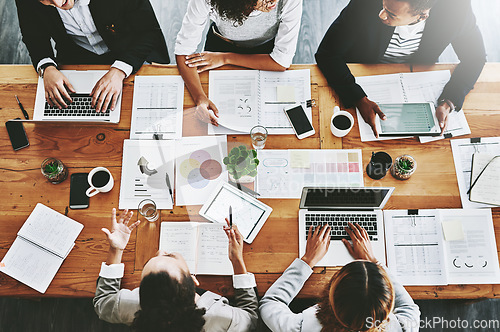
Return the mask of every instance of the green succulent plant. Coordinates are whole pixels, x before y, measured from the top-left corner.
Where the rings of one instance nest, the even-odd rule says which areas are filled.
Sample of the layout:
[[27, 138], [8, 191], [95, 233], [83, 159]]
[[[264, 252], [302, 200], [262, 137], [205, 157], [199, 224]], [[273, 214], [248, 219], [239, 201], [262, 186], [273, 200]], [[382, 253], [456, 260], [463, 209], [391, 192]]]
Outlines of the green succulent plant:
[[259, 165], [259, 161], [257, 158], [257, 153], [254, 149], [249, 149], [244, 145], [240, 145], [239, 147], [235, 147], [229, 152], [228, 156], [223, 159], [223, 163], [225, 164], [227, 168], [229, 173], [233, 176], [236, 181], [247, 175], [254, 177], [257, 175], [257, 166]]
[[414, 165], [413, 161], [412, 160], [405, 157], [404, 158], [400, 158], [397, 163], [397, 167], [402, 174], [408, 173], [413, 169]]
[[47, 174], [57, 174], [59, 171], [59, 164], [55, 161], [51, 161], [53, 162], [50, 162], [44, 166], [44, 172]]

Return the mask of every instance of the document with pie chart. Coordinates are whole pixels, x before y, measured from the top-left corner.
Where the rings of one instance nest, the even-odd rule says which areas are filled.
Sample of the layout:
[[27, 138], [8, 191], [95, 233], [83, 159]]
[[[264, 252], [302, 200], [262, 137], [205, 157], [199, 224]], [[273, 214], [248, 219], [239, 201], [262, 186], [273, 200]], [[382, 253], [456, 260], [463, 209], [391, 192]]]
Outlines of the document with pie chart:
[[227, 137], [224, 135], [222, 136], [184, 137], [180, 140], [176, 141], [176, 149], [177, 153], [176, 164], [176, 205], [180, 206], [185, 205], [203, 205], [218, 183], [222, 180], [227, 182], [227, 171], [225, 166], [222, 161], [227, 154]]

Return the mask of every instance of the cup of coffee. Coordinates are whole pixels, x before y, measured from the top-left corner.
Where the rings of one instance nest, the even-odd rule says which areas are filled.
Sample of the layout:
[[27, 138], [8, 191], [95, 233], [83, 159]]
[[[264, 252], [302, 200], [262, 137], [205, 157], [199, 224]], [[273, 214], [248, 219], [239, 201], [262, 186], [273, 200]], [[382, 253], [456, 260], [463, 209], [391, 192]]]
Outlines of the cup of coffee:
[[331, 131], [334, 136], [339, 137], [343, 137], [349, 133], [353, 126], [354, 122], [354, 118], [349, 112], [341, 110], [338, 106], [335, 106], [331, 120]]
[[90, 186], [86, 192], [87, 197], [91, 197], [101, 192], [103, 193], [108, 192], [112, 189], [114, 185], [114, 181], [112, 176], [110, 172], [107, 168], [101, 167], [97, 167], [91, 170], [88, 176], [88, 182]]
[[390, 155], [385, 152], [378, 152], [376, 153], [372, 152], [372, 156], [370, 161], [366, 168], [367, 175], [374, 180], [378, 180], [383, 178], [392, 165], [392, 159]]

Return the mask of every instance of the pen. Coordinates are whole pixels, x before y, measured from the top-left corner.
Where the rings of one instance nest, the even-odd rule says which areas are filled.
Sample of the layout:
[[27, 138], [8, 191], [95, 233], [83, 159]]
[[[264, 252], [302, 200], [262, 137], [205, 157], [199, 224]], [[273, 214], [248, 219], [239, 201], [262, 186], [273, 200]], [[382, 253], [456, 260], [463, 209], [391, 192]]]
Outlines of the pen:
[[232, 229], [232, 206], [229, 206], [229, 217], [230, 229]]
[[166, 183], [172, 200], [172, 204], [174, 204], [173, 195], [170, 182], [168, 172], [166, 172]]
[[20, 108], [26, 120], [29, 120], [29, 118], [28, 114], [19, 100], [18, 96], [16, 94], [15, 97]]

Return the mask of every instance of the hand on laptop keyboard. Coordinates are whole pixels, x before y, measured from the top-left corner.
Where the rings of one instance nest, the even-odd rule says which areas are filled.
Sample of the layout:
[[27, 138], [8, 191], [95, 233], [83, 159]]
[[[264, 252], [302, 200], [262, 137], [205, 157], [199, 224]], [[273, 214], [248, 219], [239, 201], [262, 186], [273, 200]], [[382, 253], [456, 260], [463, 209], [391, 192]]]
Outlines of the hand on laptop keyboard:
[[105, 112], [108, 108], [112, 111], [114, 110], [119, 97], [122, 91], [123, 81], [126, 76], [124, 72], [119, 69], [112, 67], [96, 84], [90, 94], [93, 98], [92, 99], [92, 107], [95, 107], [96, 112]]
[[342, 239], [342, 241], [353, 258], [357, 260], [366, 260], [370, 261], [374, 263], [378, 263], [378, 261], [374, 255], [368, 233], [365, 229], [358, 224], [348, 223], [349, 227], [346, 227], [346, 230], [352, 242], [352, 245], [347, 239]]
[[325, 225], [321, 227], [310, 227], [308, 234], [308, 238], [306, 246], [306, 251], [304, 255], [301, 259], [306, 263], [312, 268], [325, 256], [328, 250], [330, 243], [330, 232], [331, 228]]

